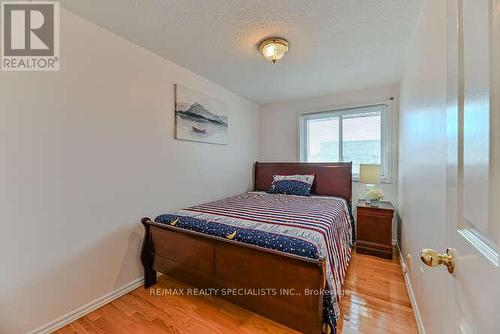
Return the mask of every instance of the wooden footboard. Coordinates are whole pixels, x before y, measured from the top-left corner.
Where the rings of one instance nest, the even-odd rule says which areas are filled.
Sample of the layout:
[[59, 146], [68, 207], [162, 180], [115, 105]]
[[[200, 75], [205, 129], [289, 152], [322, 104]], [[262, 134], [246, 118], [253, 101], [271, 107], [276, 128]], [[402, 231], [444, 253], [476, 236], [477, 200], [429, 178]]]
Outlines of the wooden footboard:
[[198, 288], [226, 289], [220, 296], [238, 305], [304, 333], [321, 334], [323, 299], [319, 294], [307, 294], [306, 291], [320, 291], [326, 287], [325, 259], [313, 260], [231, 241], [207, 236], [196, 232], [178, 230], [170, 226], [153, 222], [148, 218], [142, 218], [142, 222], [146, 231], [141, 256], [145, 274], [144, 287], [148, 288], [156, 283], [156, 270]]

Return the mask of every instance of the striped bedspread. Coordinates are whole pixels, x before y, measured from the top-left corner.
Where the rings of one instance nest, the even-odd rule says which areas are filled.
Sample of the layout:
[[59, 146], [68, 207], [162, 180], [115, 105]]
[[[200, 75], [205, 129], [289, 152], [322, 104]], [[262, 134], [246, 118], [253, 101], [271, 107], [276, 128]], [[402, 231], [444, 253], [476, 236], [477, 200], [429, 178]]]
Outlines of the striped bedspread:
[[327, 288], [330, 292], [325, 295], [325, 319], [334, 330], [339, 313], [338, 302], [341, 296], [341, 287], [351, 256], [352, 237], [351, 216], [347, 202], [341, 198], [321, 196], [312, 196], [308, 197], [276, 194], [270, 194], [263, 192], [249, 192], [244, 194], [184, 209], [172, 214], [158, 216], [155, 221], [194, 231], [274, 250], [316, 259], [325, 257], [326, 261]]

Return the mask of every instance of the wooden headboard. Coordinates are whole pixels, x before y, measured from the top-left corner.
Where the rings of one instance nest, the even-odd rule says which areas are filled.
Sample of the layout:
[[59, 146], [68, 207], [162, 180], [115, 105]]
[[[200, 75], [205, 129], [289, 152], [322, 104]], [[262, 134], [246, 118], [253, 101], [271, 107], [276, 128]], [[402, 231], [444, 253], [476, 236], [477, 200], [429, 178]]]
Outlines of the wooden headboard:
[[274, 175], [314, 174], [315, 176], [312, 189], [312, 193], [316, 195], [321, 195], [336, 196], [344, 198], [351, 204], [352, 190], [352, 162], [340, 163], [264, 163], [256, 162], [254, 168], [254, 191], [265, 191], [269, 189]]

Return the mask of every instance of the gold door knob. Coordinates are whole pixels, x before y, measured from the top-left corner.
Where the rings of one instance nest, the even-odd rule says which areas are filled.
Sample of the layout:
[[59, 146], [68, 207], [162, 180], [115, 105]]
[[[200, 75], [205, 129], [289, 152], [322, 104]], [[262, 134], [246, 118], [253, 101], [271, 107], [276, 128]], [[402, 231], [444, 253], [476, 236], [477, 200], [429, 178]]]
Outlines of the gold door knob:
[[431, 267], [435, 267], [439, 265], [443, 265], [447, 266], [448, 272], [453, 274], [455, 266], [455, 258], [452, 251], [449, 247], [445, 254], [439, 254], [436, 250], [432, 249], [423, 249], [421, 252], [421, 258], [422, 262]]

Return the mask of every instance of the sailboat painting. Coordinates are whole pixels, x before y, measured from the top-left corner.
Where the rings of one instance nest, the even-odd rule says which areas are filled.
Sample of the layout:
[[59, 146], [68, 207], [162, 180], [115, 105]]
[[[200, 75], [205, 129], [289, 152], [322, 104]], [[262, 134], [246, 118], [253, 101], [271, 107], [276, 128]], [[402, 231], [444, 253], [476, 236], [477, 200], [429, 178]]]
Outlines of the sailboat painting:
[[177, 139], [219, 144], [227, 144], [228, 140], [228, 109], [225, 103], [177, 84], [175, 86], [175, 135]]

